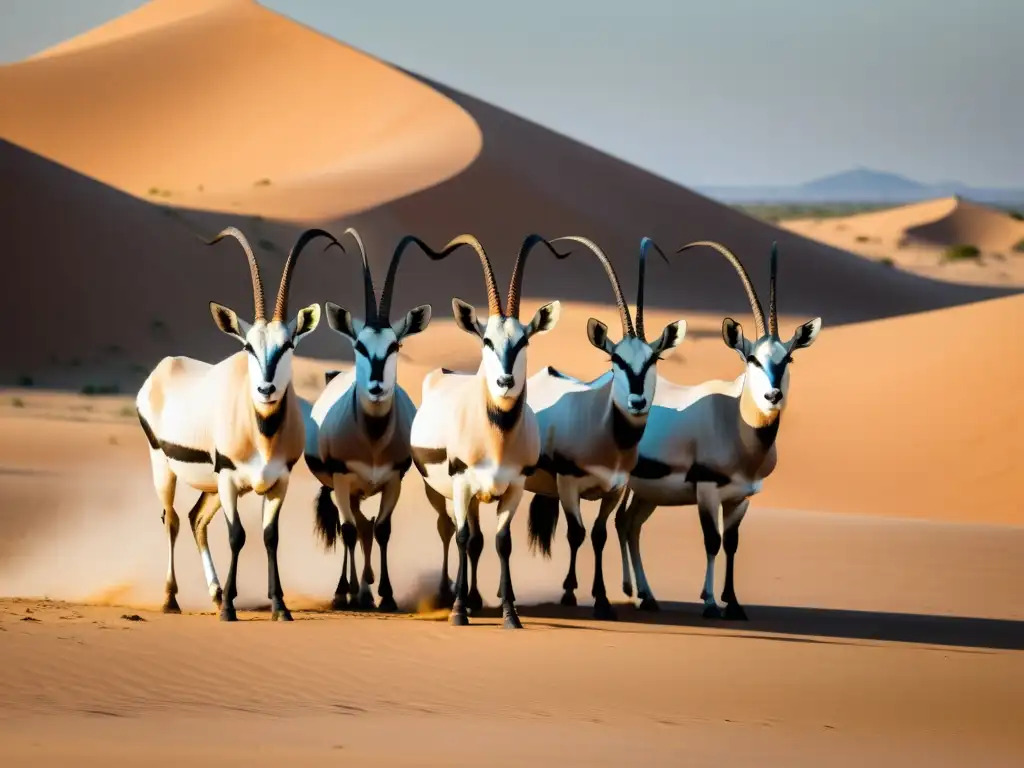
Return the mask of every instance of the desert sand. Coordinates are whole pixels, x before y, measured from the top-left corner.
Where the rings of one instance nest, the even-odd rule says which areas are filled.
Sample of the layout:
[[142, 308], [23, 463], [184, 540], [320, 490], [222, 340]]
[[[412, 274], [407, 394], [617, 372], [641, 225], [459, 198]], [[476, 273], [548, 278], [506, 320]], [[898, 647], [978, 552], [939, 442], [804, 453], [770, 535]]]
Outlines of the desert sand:
[[[141, 763], [224, 765], [330, 764], [379, 765], [619, 765], [632, 760], [654, 765], [1019, 765], [1024, 757], [1020, 717], [1024, 674], [1024, 512], [1016, 496], [1024, 407], [1011, 392], [1024, 364], [1003, 339], [1024, 320], [1024, 299], [1015, 290], [933, 279], [772, 227], [452, 89], [416, 78], [245, 1], [154, 3], [0, 72], [0, 215], [9, 285], [0, 320], [12, 333], [0, 374], [0, 545], [0, 761], [4, 765]], [[441, 549], [419, 477], [408, 475], [396, 515], [390, 557], [399, 615], [327, 612], [341, 554], [321, 552], [312, 534], [313, 478], [297, 465], [282, 518], [280, 561], [293, 625], [269, 622], [264, 551], [254, 534], [241, 555], [237, 626], [218, 623], [206, 594], [199, 557], [187, 532], [179, 538], [177, 567], [183, 616], [160, 615], [167, 547], [131, 392], [166, 353], [214, 360], [236, 350], [208, 318], [211, 298], [251, 314], [248, 278], [238, 245], [204, 246], [196, 240], [232, 223], [250, 235], [271, 291], [297, 230], [309, 223], [362, 232], [380, 285], [395, 240], [410, 231], [437, 245], [465, 230], [480, 236], [504, 282], [524, 234], [585, 234], [605, 247], [632, 297], [638, 239], [651, 234], [667, 251], [691, 239], [720, 239], [739, 253], [764, 292], [770, 242], [779, 241], [781, 331], [820, 314], [826, 326], [813, 348], [797, 353], [777, 468], [744, 523], [736, 586], [752, 620], [742, 624], [700, 619], [704, 553], [694, 508], [662, 508], [644, 528], [644, 564], [664, 611], [641, 614], [620, 594], [616, 548], [605, 549], [606, 581], [620, 621], [594, 622], [587, 609], [556, 606], [568, 556], [561, 522], [551, 561], [533, 556], [526, 545], [526, 498], [514, 523], [513, 575], [526, 630], [504, 633], [494, 609], [463, 631], [423, 607], [436, 584]], [[658, 371], [678, 382], [735, 377], [742, 365], [719, 337], [724, 313], [753, 327], [742, 289], [728, 265], [709, 250], [648, 265], [648, 333], [682, 317], [689, 335]], [[583, 378], [600, 374], [608, 360], [585, 342], [588, 316], [617, 327], [611, 291], [596, 260], [581, 253], [564, 263], [535, 254], [527, 274], [523, 315], [552, 297], [566, 302], [559, 326], [530, 344], [529, 371], [551, 364]], [[438, 366], [473, 369], [479, 347], [450, 320], [451, 296], [485, 304], [479, 267], [470, 253], [436, 265], [410, 251], [399, 276], [393, 307], [432, 302], [435, 320], [402, 348], [398, 379], [417, 403], [424, 374]], [[363, 311], [357, 259], [309, 250], [296, 271], [290, 306], [330, 300]], [[350, 347], [324, 326], [299, 349], [294, 382], [302, 397], [316, 397], [326, 369], [350, 365]], [[493, 516], [485, 512], [481, 591], [492, 607], [497, 583]], [[218, 565], [227, 563], [226, 531], [215, 522], [210, 541]], [[240, 504], [246, 529], [259, 530], [257, 499]], [[588, 543], [579, 557], [581, 584], [594, 572]], [[196, 493], [180, 488], [176, 507], [186, 511]]]
[[[948, 197], [845, 217], [782, 220], [779, 225], [787, 230], [913, 273], [933, 278], [971, 284], [1024, 286], [1024, 222], [1008, 213], [955, 197]], [[950, 247], [972, 245], [979, 251], [976, 257], [951, 260], [946, 256]]]

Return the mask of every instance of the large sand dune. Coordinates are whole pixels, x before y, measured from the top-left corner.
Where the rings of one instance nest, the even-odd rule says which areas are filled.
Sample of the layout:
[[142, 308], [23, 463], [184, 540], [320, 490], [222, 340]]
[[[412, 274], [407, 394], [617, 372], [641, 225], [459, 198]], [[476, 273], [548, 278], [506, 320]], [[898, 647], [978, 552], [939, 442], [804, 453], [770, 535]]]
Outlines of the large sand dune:
[[[468, 96], [402, 73], [244, 0], [157, 2], [0, 72], [0, 218], [8, 286], [0, 321], [10, 331], [0, 372], [4, 382], [34, 382], [0, 397], [0, 596], [0, 624], [0, 760], [4, 765], [78, 763], [267, 765], [300, 758], [304, 764], [415, 765], [607, 764], [706, 765], [1021, 764], [1019, 680], [1024, 672], [1023, 511], [1015, 500], [1024, 409], [1005, 389], [1024, 375], [1024, 362], [1002, 338], [1024, 320], [1024, 299], [1004, 290], [926, 279], [781, 231]], [[241, 558], [239, 606], [248, 622], [226, 627], [209, 615], [159, 616], [166, 548], [142, 434], [127, 395], [86, 397], [39, 389], [118, 386], [128, 392], [165, 353], [216, 359], [236, 349], [208, 317], [211, 298], [251, 313], [244, 259], [235, 243], [206, 247], [195, 238], [237, 223], [257, 247], [270, 293], [300, 225], [359, 226], [380, 279], [395, 240], [411, 230], [437, 245], [465, 230], [480, 235], [504, 281], [525, 233], [589, 235], [609, 251], [632, 297], [637, 243], [646, 233], [669, 249], [692, 239], [720, 239], [741, 254], [765, 291], [769, 243], [779, 240], [781, 329], [820, 314], [826, 327], [813, 348], [798, 353], [780, 444], [780, 464], [745, 522], [736, 584], [752, 618], [749, 625], [708, 624], [698, 617], [704, 554], [695, 509], [663, 509], [644, 528], [645, 566], [666, 611], [654, 618], [623, 607], [618, 625], [589, 622], [587, 609], [554, 608], [568, 557], [561, 524], [552, 561], [531, 556], [524, 513], [515, 518], [512, 568], [527, 630], [514, 636], [498, 630], [493, 613], [468, 631], [405, 617], [382, 619], [320, 612], [335, 584], [340, 556], [319, 552], [312, 531], [313, 479], [300, 463], [282, 516], [281, 577], [297, 623], [270, 624], [256, 498], [240, 505], [250, 538]], [[679, 383], [736, 376], [742, 365], [719, 338], [723, 312], [752, 325], [740, 284], [726, 263], [709, 250], [648, 267], [649, 330], [683, 316], [689, 336], [658, 371]], [[411, 251], [400, 273], [394, 308], [431, 301], [435, 320], [403, 346], [399, 380], [418, 402], [423, 375], [435, 366], [475, 368], [479, 347], [448, 318], [451, 295], [484, 304], [481, 272], [471, 252], [437, 265]], [[596, 261], [582, 253], [560, 264], [538, 252], [530, 262], [523, 315], [549, 297], [568, 299], [558, 328], [530, 344], [530, 371], [551, 363], [586, 378], [607, 368], [605, 357], [585, 344], [585, 319], [594, 314], [616, 328], [611, 292]], [[396, 596], [410, 611], [435, 587], [440, 554], [433, 516], [413, 472], [396, 513], [391, 559]], [[290, 306], [329, 300], [362, 311], [358, 263], [312, 247], [297, 270]], [[301, 346], [294, 379], [301, 395], [315, 397], [327, 366], [345, 365], [349, 347], [324, 327]], [[178, 543], [179, 602], [190, 613], [209, 610], [199, 559], [185, 530]], [[954, 212], [922, 236], [962, 238], [975, 231]], [[481, 566], [481, 592], [490, 603], [497, 585], [496, 556], [488, 545]], [[223, 524], [213, 525], [210, 543], [223, 570], [228, 552]], [[613, 546], [604, 559], [612, 599], [621, 598]], [[594, 570], [589, 543], [578, 565], [584, 585]], [[184, 512], [196, 494], [183, 490], [176, 505]], [[482, 515], [489, 541], [495, 520]]]
[[[1004, 211], [992, 209], [957, 197], [948, 197], [845, 217], [797, 219], [780, 222], [785, 229], [876, 260], [886, 261], [903, 270], [934, 278], [965, 283], [1024, 286], [1024, 222]], [[950, 248], [966, 245], [973, 246], [978, 250], [977, 257], [951, 260], [946, 256]]]

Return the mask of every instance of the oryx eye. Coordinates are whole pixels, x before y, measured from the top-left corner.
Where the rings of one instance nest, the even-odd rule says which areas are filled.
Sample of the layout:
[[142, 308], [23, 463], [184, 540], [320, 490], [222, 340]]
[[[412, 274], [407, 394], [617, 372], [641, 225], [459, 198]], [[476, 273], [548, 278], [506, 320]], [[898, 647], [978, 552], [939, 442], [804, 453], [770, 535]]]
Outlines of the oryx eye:
[[369, 357], [368, 351], [365, 347], [361, 341], [357, 341], [354, 346], [355, 352], [365, 357]]

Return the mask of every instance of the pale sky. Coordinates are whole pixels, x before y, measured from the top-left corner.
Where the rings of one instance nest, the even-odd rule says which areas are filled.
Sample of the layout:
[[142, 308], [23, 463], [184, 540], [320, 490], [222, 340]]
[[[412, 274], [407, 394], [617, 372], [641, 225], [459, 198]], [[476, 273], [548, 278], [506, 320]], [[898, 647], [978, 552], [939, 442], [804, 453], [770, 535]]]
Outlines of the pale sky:
[[[263, 0], [264, 5], [362, 50], [504, 108], [681, 183], [692, 186], [790, 184], [858, 166], [901, 173], [926, 183], [953, 179], [977, 186], [1024, 186], [1024, 1], [1016, 0], [484, 0]], [[142, 4], [136, 0], [0, 0], [0, 63], [17, 60]]]

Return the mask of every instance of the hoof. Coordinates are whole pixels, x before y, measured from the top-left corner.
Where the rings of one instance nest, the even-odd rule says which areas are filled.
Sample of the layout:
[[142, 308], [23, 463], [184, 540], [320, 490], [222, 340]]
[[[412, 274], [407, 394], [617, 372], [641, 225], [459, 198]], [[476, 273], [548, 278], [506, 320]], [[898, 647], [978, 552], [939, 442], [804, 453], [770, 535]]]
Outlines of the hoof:
[[706, 604], [702, 613], [703, 618], [708, 619], [722, 619], [722, 613], [719, 607], [715, 602]]
[[456, 600], [449, 617], [449, 623], [453, 626], [467, 626], [469, 623], [464, 604]]
[[233, 622], [238, 620], [234, 607], [222, 605], [220, 610], [219, 617], [221, 621]]
[[348, 598], [346, 594], [335, 594], [331, 603], [331, 610], [336, 611], [344, 611], [348, 609]]
[[639, 604], [639, 610], [651, 612], [656, 612], [660, 611], [660, 606], [655, 598], [651, 596], [645, 596]]
[[376, 606], [372, 593], [368, 590], [360, 593], [358, 599], [356, 607], [360, 610], [373, 610]]
[[455, 601], [454, 593], [450, 591], [440, 591], [437, 597], [438, 605], [444, 608], [452, 608]]
[[522, 629], [523, 626], [514, 607], [508, 606], [503, 611], [504, 616], [503, 629]]
[[747, 621], [748, 618], [743, 607], [739, 603], [731, 602], [726, 605], [724, 616], [725, 619], [730, 620]]
[[174, 595], [168, 595], [162, 607], [162, 612], [168, 614], [180, 614], [181, 611]]
[[707, 589], [702, 589], [699, 598], [702, 602], [706, 600], [709, 596], [706, 590]]
[[595, 601], [594, 610], [594, 618], [598, 620], [613, 621], [617, 619], [617, 615], [609, 602], [606, 598], [600, 598]]
[[293, 618], [290, 612], [287, 608], [281, 608], [272, 612], [272, 621], [293, 621]]
[[223, 599], [223, 592], [221, 588], [217, 587], [211, 594], [212, 601], [217, 608], [220, 609], [222, 605]]
[[566, 591], [563, 595], [560, 602], [562, 606], [566, 606], [573, 607], [577, 606], [577, 600], [573, 591]]
[[622, 584], [622, 590], [624, 594], [628, 597], [632, 597], [633, 594], [632, 583], [628, 581], [624, 581]]
[[482, 598], [478, 590], [475, 589], [469, 593], [465, 602], [465, 605], [468, 611], [472, 613], [478, 613], [483, 607]]
[[397, 611], [397, 605], [392, 595], [385, 597], [381, 597], [378, 607], [378, 612], [386, 612], [388, 613]]

